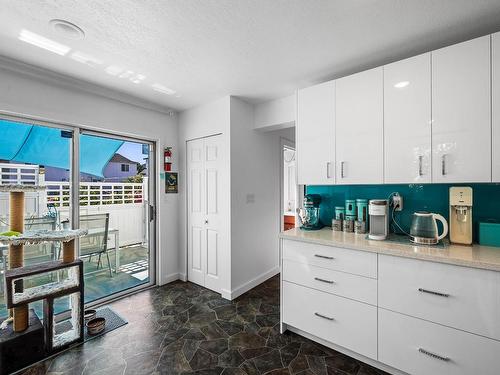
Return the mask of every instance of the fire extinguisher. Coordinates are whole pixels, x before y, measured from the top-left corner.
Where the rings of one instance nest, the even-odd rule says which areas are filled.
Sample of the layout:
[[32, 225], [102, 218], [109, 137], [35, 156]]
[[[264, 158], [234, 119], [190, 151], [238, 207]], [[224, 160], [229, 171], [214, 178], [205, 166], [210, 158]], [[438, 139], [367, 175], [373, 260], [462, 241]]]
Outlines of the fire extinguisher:
[[167, 147], [164, 151], [164, 171], [171, 171], [172, 159], [172, 152], [171, 147]]

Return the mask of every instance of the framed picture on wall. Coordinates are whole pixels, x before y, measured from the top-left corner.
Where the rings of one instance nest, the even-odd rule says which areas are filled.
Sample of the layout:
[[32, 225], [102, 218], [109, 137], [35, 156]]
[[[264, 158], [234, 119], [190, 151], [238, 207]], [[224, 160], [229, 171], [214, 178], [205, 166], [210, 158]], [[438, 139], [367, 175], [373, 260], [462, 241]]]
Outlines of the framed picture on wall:
[[178, 193], [178, 173], [176, 172], [165, 172], [165, 193]]

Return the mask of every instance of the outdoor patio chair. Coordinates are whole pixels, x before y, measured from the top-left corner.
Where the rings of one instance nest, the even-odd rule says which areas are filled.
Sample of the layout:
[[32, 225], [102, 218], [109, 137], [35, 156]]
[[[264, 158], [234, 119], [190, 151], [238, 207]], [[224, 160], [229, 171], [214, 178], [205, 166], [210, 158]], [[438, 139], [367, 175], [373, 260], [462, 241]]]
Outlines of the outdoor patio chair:
[[105, 254], [107, 258], [109, 273], [112, 278], [112, 271], [108, 251], [108, 241], [109, 219], [109, 213], [104, 214], [96, 214], [80, 216], [80, 229], [88, 229], [88, 234], [80, 239], [80, 258], [89, 257], [89, 261], [92, 256], [98, 256], [97, 269], [100, 265], [102, 266], [101, 256]]

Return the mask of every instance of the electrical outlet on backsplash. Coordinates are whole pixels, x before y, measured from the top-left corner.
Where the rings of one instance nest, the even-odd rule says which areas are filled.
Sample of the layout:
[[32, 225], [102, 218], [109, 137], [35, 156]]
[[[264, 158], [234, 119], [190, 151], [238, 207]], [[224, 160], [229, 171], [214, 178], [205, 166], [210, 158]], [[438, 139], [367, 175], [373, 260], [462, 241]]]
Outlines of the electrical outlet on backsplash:
[[449, 187], [454, 186], [470, 186], [473, 190], [473, 222], [474, 242], [478, 242], [478, 221], [489, 221], [500, 222], [500, 184], [494, 183], [485, 183], [481, 184], [408, 184], [386, 185], [324, 185], [306, 186], [305, 194], [321, 194], [320, 219], [325, 226], [331, 226], [331, 221], [334, 216], [335, 206], [343, 206], [346, 199], [387, 199], [394, 192], [398, 192], [404, 199], [404, 209], [396, 214], [403, 229], [409, 231], [413, 212], [418, 211], [427, 211], [441, 214], [449, 221]]

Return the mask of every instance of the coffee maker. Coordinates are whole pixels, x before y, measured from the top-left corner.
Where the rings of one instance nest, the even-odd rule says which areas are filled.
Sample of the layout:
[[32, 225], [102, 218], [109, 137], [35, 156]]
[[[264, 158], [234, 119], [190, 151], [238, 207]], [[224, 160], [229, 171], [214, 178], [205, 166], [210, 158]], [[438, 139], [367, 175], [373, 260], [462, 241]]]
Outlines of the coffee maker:
[[472, 207], [473, 201], [472, 188], [468, 187], [450, 187], [450, 215], [449, 219], [450, 235], [450, 242], [457, 244], [471, 245], [473, 240], [472, 235]]
[[389, 229], [389, 201], [386, 199], [375, 199], [369, 201], [368, 214], [369, 212], [369, 239], [376, 240], [384, 240], [387, 238]]
[[308, 194], [304, 196], [303, 208], [298, 208], [297, 210], [301, 225], [300, 229], [307, 230], [317, 230], [322, 228], [320, 220], [320, 210], [321, 196], [318, 194]]

